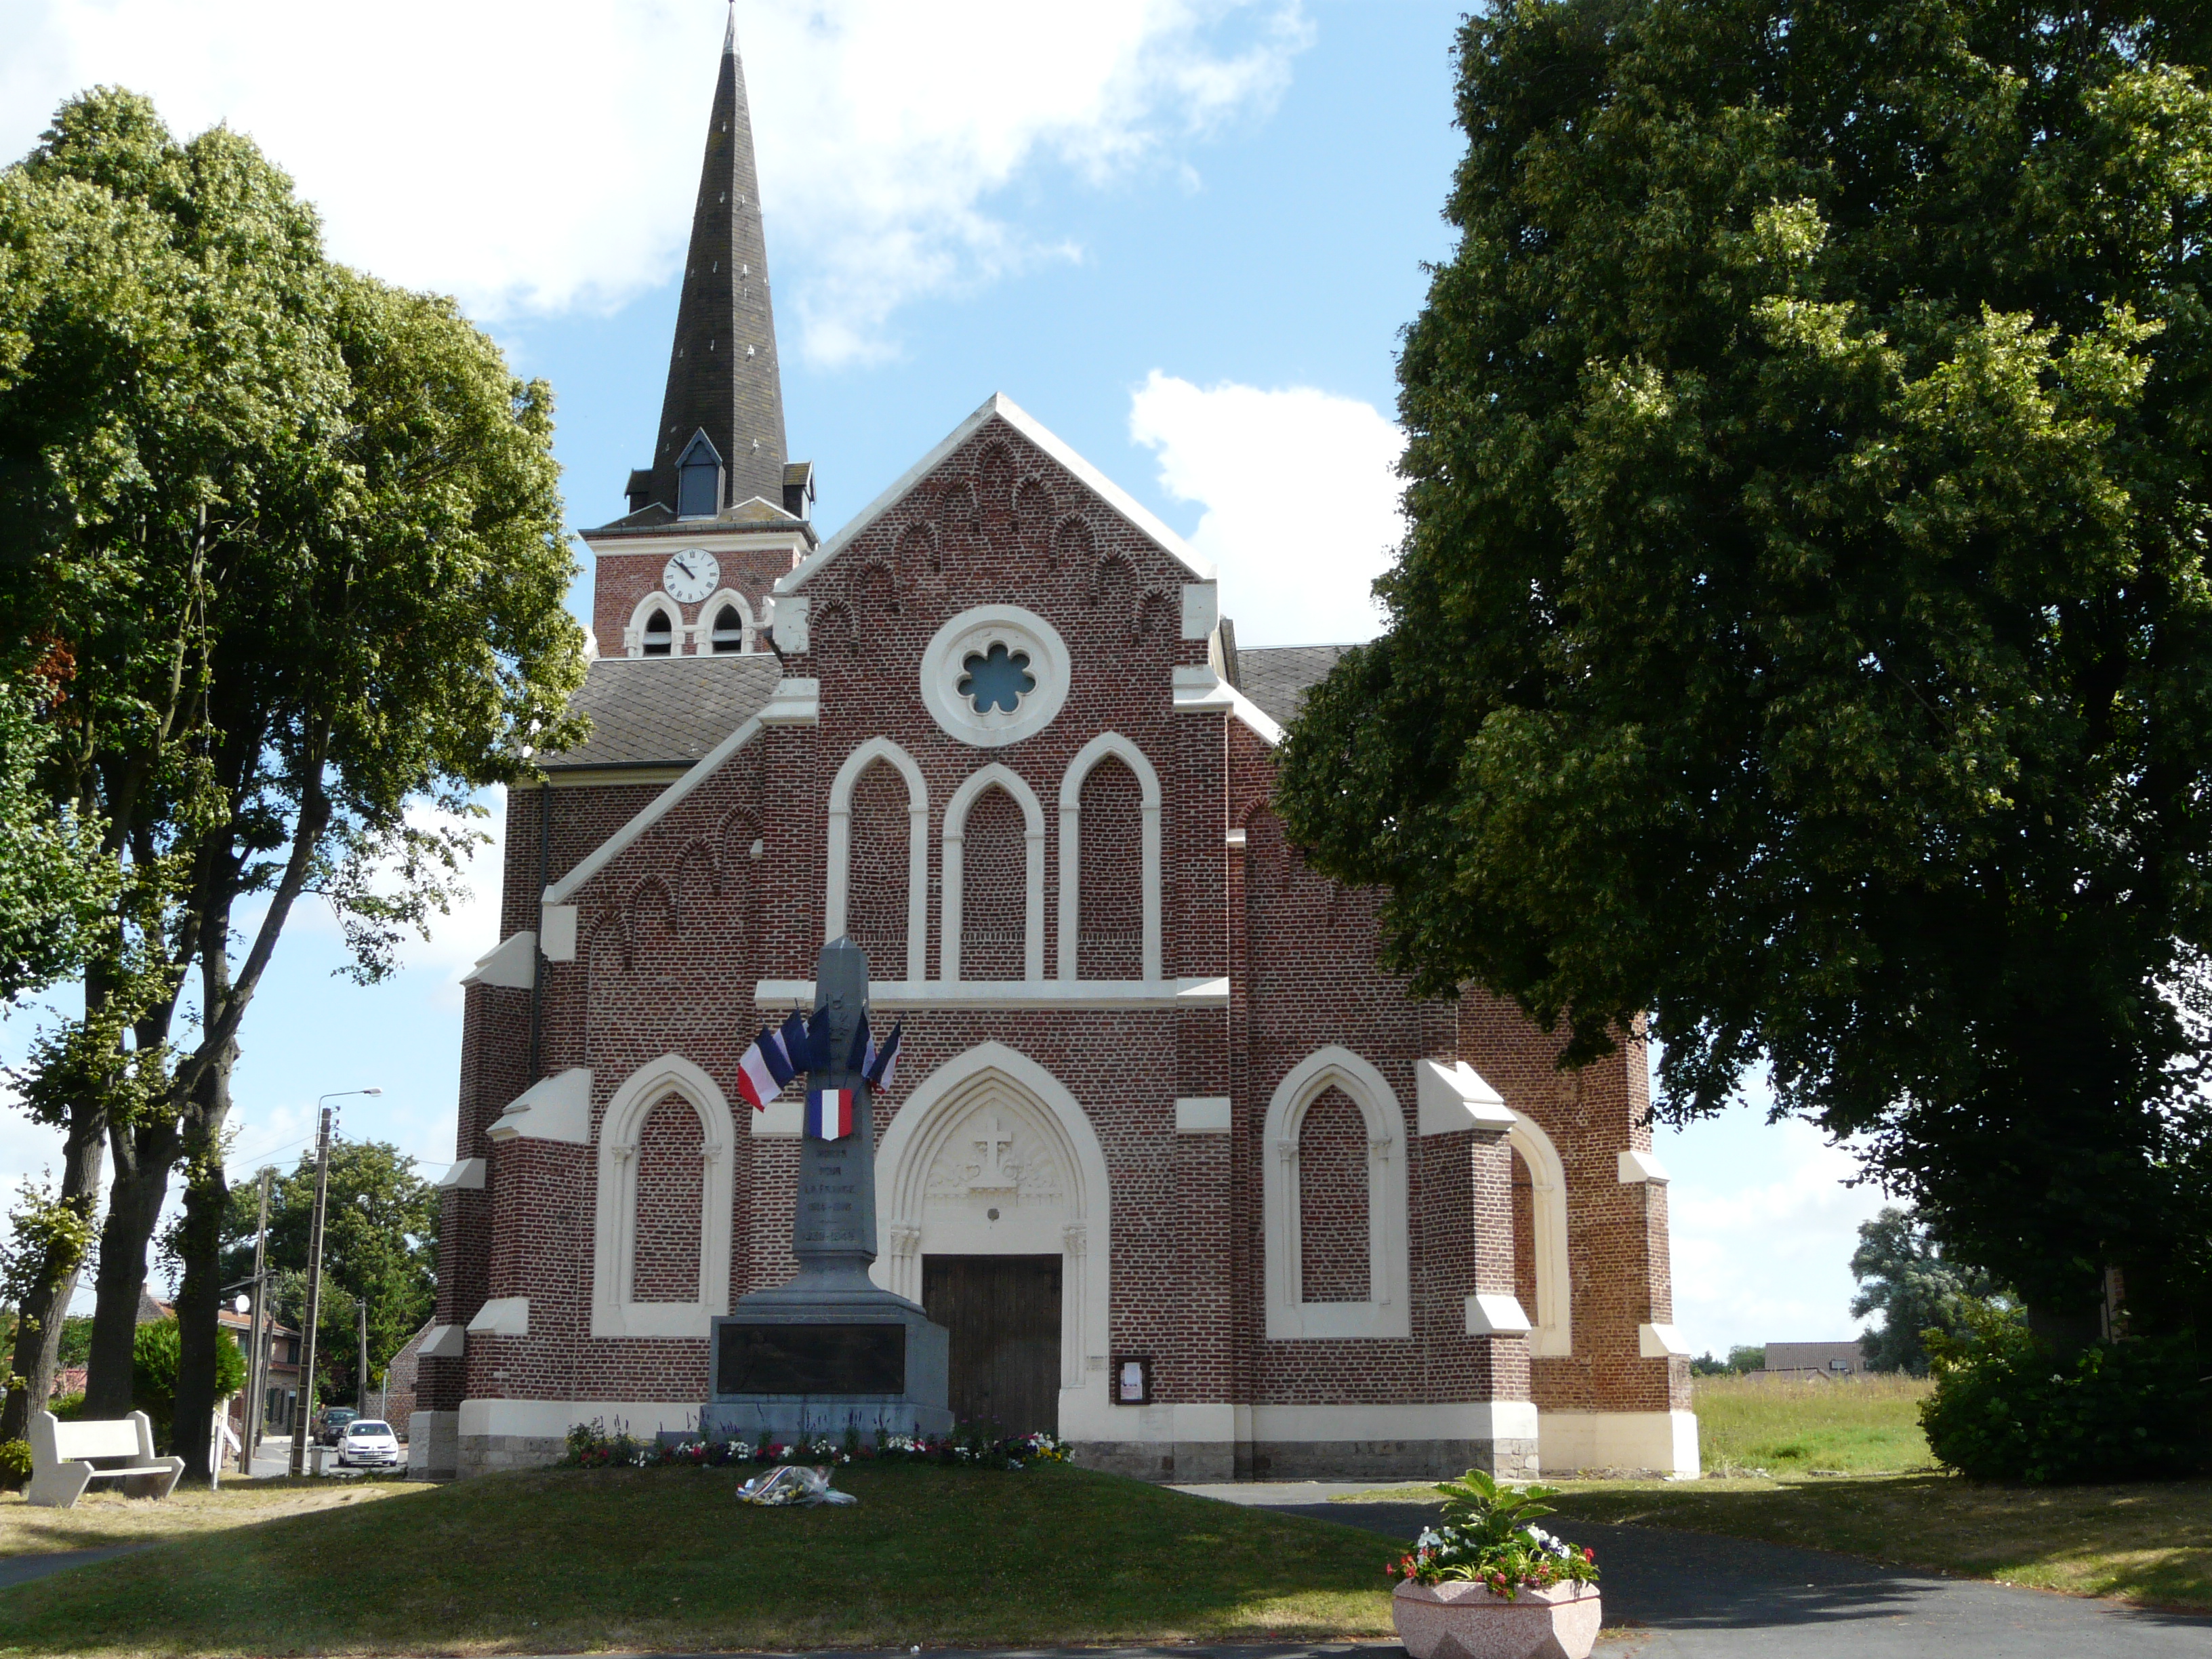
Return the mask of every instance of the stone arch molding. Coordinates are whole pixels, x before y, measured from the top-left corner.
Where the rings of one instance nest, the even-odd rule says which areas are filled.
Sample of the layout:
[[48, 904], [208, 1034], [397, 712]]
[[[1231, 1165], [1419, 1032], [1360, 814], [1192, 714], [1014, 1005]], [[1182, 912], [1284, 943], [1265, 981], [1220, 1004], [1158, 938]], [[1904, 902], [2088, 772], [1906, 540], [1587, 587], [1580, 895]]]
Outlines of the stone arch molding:
[[1534, 1322], [1528, 1338], [1531, 1357], [1567, 1356], [1572, 1354], [1571, 1277], [1569, 1263], [1566, 1183], [1563, 1161], [1546, 1132], [1527, 1114], [1516, 1112], [1507, 1143], [1530, 1171], [1536, 1306], [1529, 1311]]
[[901, 966], [908, 982], [926, 980], [928, 891], [928, 799], [927, 784], [918, 763], [902, 747], [887, 738], [877, 737], [860, 744], [848, 755], [832, 782], [829, 802], [824, 942], [834, 940], [846, 934], [850, 895], [851, 805], [857, 782], [870, 766], [879, 761], [890, 764], [905, 781], [910, 834], [908, 883], [907, 961]]
[[1047, 1068], [1006, 1045], [987, 1042], [949, 1060], [915, 1086], [889, 1125], [877, 1153], [878, 1206], [884, 1249], [872, 1271], [881, 1286], [919, 1302], [924, 1254], [1058, 1254], [1063, 1257], [1061, 1328], [1062, 1428], [1088, 1405], [1104, 1407], [1110, 1293], [1111, 1207], [1108, 1171], [1100, 1143], [1079, 1101]]
[[656, 611], [665, 613], [670, 621], [671, 654], [684, 654], [684, 647], [691, 632], [684, 622], [680, 608], [657, 587], [645, 594], [635, 605], [623, 633], [624, 654], [635, 659], [642, 656], [643, 637], [647, 619]]
[[714, 655], [712, 638], [715, 620], [725, 606], [734, 609], [738, 616], [741, 633], [740, 654], [754, 654], [759, 650], [757, 623], [753, 610], [744, 595], [726, 586], [711, 596], [697, 611], [697, 621], [688, 629], [692, 654]]
[[1141, 795], [1142, 977], [1146, 983], [1158, 983], [1162, 978], [1161, 912], [1161, 787], [1154, 769], [1135, 743], [1117, 733], [1103, 732], [1077, 753], [1065, 773], [1059, 794], [1060, 851], [1058, 939], [1058, 977], [1066, 981], [1079, 979], [1080, 932], [1080, 796], [1091, 772], [1109, 756], [1126, 763], [1139, 782]]
[[[730, 1285], [734, 1169], [734, 1124], [726, 1097], [702, 1068], [672, 1052], [638, 1067], [615, 1091], [599, 1125], [597, 1162], [598, 1181], [591, 1333], [593, 1337], [707, 1338], [713, 1316], [728, 1311]], [[632, 1298], [637, 1220], [638, 1140], [642, 1124], [653, 1106], [672, 1093], [690, 1104], [702, 1121], [703, 1170], [700, 1237], [700, 1297], [682, 1303], [639, 1302]]]
[[[1268, 1340], [1407, 1338], [1410, 1334], [1408, 1193], [1405, 1114], [1393, 1091], [1376, 1068], [1346, 1048], [1322, 1047], [1293, 1068], [1273, 1091], [1263, 1128], [1266, 1296], [1266, 1334]], [[1332, 1086], [1340, 1089], [1358, 1106], [1369, 1139], [1370, 1297], [1365, 1302], [1310, 1304], [1304, 1301], [1301, 1264], [1303, 1231], [1298, 1174], [1298, 1139], [1307, 1109]]]
[[[1018, 805], [1024, 816], [1025, 851], [1024, 980], [1031, 983], [1043, 980], [1044, 822], [1041, 805], [1028, 783], [1006, 766], [994, 763], [969, 775], [951, 797], [945, 811], [943, 835], [939, 979], [950, 983], [959, 981], [963, 929], [965, 824], [973, 803], [991, 787], [1003, 787]], [[910, 933], [909, 953], [915, 949]]]

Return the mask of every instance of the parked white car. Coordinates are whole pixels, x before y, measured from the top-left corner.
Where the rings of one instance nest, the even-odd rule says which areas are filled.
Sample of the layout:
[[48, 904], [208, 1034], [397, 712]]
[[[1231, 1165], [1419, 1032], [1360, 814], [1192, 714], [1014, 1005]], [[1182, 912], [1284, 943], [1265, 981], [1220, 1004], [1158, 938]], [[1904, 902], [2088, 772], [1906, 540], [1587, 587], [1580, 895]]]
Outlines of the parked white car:
[[398, 1440], [387, 1422], [358, 1418], [346, 1425], [339, 1438], [337, 1449], [337, 1466], [397, 1467], [402, 1460]]

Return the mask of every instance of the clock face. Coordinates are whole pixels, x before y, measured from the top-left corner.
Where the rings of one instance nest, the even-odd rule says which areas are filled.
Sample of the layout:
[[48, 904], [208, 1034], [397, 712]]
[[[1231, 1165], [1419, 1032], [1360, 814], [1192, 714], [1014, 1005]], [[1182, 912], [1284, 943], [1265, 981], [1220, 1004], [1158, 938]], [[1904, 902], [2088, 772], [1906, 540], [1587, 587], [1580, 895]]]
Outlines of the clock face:
[[696, 604], [707, 599], [717, 587], [720, 575], [718, 560], [705, 550], [691, 549], [678, 552], [669, 559], [664, 569], [663, 586], [669, 595], [681, 604]]

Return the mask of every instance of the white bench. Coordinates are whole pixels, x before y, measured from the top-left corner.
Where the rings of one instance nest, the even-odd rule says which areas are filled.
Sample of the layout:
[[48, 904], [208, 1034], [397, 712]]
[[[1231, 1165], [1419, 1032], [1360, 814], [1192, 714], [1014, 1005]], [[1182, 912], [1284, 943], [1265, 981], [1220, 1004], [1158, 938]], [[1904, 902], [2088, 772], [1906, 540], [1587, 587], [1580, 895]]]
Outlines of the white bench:
[[33, 1413], [28, 1426], [34, 1472], [25, 1495], [29, 1504], [63, 1508], [71, 1508], [93, 1480], [122, 1480], [129, 1495], [165, 1498], [175, 1486], [185, 1466], [180, 1457], [157, 1457], [149, 1419], [144, 1412], [134, 1412], [124, 1419], [62, 1422], [48, 1411]]

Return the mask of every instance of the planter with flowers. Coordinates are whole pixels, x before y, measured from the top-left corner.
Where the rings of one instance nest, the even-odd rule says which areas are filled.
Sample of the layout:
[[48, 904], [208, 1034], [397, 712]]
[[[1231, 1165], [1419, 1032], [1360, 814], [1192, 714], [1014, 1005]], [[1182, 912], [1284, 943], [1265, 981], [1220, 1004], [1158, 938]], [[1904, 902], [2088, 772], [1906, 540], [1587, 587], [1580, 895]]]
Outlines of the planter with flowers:
[[1556, 1538], [1534, 1523], [1553, 1511], [1540, 1501], [1558, 1491], [1536, 1485], [1517, 1490], [1503, 1486], [1487, 1474], [1470, 1470], [1462, 1479], [1437, 1486], [1447, 1500], [1438, 1523], [1423, 1532], [1408, 1552], [1385, 1569], [1396, 1580], [1392, 1611], [1398, 1635], [1413, 1659], [1588, 1659], [1601, 1626], [1601, 1607], [1594, 1553]]

